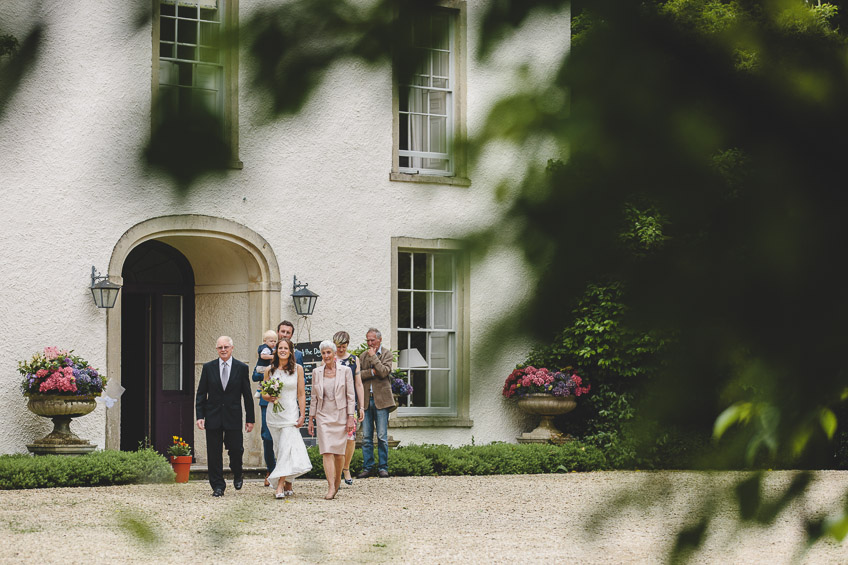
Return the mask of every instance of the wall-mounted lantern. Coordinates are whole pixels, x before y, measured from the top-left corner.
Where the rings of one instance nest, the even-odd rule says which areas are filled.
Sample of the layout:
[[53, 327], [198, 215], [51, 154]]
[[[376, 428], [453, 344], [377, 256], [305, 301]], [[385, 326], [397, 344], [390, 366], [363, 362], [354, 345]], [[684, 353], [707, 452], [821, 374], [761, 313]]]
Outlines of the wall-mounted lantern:
[[293, 279], [293, 293], [291, 294], [296, 312], [298, 316], [309, 316], [313, 314], [316, 302], [319, 295], [307, 289], [308, 283], [299, 283], [295, 275]]
[[93, 265], [92, 267], [91, 274], [91, 284], [90, 289], [95, 303], [98, 308], [113, 308], [116, 302], [121, 286], [108, 280], [108, 275], [104, 276], [100, 276]]

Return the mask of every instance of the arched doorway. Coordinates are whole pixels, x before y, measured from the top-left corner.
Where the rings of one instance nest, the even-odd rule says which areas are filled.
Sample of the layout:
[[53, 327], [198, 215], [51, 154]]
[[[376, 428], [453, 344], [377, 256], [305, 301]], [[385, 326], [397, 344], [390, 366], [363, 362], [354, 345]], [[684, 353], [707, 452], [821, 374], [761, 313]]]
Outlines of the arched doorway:
[[[185, 339], [194, 339], [191, 353], [186, 364], [194, 366], [189, 388], [191, 395], [191, 424], [194, 420], [193, 399], [202, 364], [216, 357], [215, 340], [219, 335], [230, 335], [235, 341], [235, 357], [251, 363], [255, 355], [255, 345], [261, 342], [264, 330], [275, 327], [280, 318], [280, 272], [276, 257], [269, 243], [261, 236], [246, 226], [226, 219], [197, 215], [175, 215], [148, 219], [128, 229], [115, 245], [109, 265], [110, 279], [125, 285], [115, 306], [107, 312], [107, 373], [111, 381], [128, 389], [123, 370], [130, 370], [125, 360], [138, 356], [131, 350], [136, 343], [124, 343], [133, 334], [124, 332], [124, 324], [133, 324], [133, 316], [124, 316], [124, 308], [140, 308], [134, 301], [133, 282], [120, 275], [133, 259], [135, 250], [151, 244], [162, 244], [169, 260], [185, 271], [186, 263], [193, 276], [193, 300], [186, 300], [187, 294], [183, 294], [183, 305], [193, 306], [193, 322], [183, 321]], [[116, 405], [106, 410], [106, 449], [136, 449], [138, 440], [123, 439], [125, 432], [134, 434], [130, 416], [123, 416], [124, 410], [133, 410], [134, 394], [127, 390]], [[258, 432], [245, 436], [245, 465], [260, 465], [262, 456], [262, 446]], [[198, 463], [205, 463], [205, 434], [195, 433], [193, 451]], [[165, 436], [166, 441], [179, 432], [170, 429]], [[134, 267], [125, 272], [138, 270]]]
[[125, 261], [122, 273], [123, 289], [121, 364], [122, 385], [125, 389], [121, 421], [121, 450], [133, 450], [147, 437], [157, 451], [164, 453], [175, 434], [193, 445], [194, 351], [194, 273], [188, 260], [177, 249], [158, 241], [147, 241], [133, 249]]

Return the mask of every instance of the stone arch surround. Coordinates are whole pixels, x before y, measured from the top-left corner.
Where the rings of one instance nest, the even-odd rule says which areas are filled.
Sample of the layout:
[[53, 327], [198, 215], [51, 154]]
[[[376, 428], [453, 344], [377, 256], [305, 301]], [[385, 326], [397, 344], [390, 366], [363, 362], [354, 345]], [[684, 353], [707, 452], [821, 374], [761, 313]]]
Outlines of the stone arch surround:
[[[198, 316], [216, 317], [216, 304], [224, 308], [228, 321], [238, 327], [239, 331], [226, 332], [226, 324], [206, 324], [198, 317], [195, 330], [195, 374], [197, 379], [201, 363], [214, 357], [214, 338], [221, 333], [236, 333], [237, 351], [246, 362], [251, 363], [253, 346], [261, 341], [263, 332], [276, 324], [280, 311], [280, 271], [276, 257], [269, 243], [254, 231], [234, 221], [204, 215], [174, 215], [148, 219], [132, 227], [121, 236], [113, 249], [108, 272], [111, 280], [123, 284], [121, 274], [126, 256], [137, 246], [147, 241], [158, 240], [174, 247], [186, 256], [195, 272], [195, 292]], [[121, 295], [116, 305], [107, 312], [107, 375], [120, 385], [121, 379]], [[106, 449], [120, 449], [120, 401], [106, 411]], [[261, 456], [261, 444], [256, 433], [246, 437], [245, 463]], [[195, 452], [201, 461], [205, 456], [205, 438], [196, 435]]]

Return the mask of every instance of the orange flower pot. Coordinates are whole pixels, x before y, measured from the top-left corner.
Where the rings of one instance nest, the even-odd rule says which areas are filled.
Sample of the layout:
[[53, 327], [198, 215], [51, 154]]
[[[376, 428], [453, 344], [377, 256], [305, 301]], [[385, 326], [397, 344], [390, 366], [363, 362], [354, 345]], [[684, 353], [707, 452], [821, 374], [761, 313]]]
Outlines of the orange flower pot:
[[192, 461], [192, 457], [190, 456], [170, 456], [171, 464], [176, 474], [176, 483], [187, 483], [189, 479], [190, 469]]

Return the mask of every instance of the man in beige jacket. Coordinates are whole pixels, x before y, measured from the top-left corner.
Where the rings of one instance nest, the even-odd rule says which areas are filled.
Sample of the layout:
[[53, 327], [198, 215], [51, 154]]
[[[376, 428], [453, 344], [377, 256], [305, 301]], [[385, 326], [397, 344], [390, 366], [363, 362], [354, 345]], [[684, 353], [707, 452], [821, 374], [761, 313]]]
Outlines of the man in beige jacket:
[[[361, 377], [365, 391], [364, 416], [362, 427], [363, 470], [356, 478], [366, 478], [377, 474], [382, 478], [388, 477], [388, 421], [389, 413], [396, 409], [389, 376], [392, 369], [393, 355], [390, 350], [381, 346], [382, 338], [381, 332], [375, 328], [370, 328], [366, 334], [368, 349], [360, 355]], [[373, 438], [375, 426], [378, 440], [378, 465], [375, 473]]]

